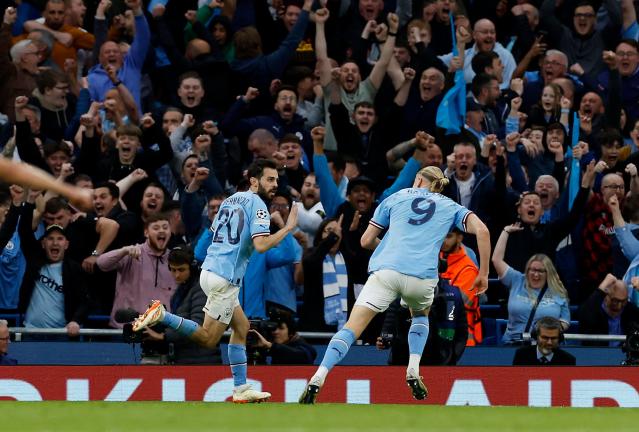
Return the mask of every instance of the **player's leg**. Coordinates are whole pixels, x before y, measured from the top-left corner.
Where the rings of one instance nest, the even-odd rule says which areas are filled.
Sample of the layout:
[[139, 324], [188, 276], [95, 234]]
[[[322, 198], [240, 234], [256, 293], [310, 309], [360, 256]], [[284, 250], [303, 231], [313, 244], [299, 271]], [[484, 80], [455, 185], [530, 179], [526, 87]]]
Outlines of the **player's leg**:
[[342, 329], [335, 333], [328, 345], [321, 363], [300, 397], [299, 403], [304, 404], [313, 404], [330, 370], [345, 357], [351, 346], [378, 312], [363, 306], [355, 305], [347, 322]]
[[429, 322], [428, 320], [429, 308], [417, 311], [410, 309], [410, 311], [412, 318], [408, 334], [408, 338], [409, 352], [410, 356], [407, 370], [411, 370], [418, 371], [421, 358], [429, 333]]
[[319, 378], [322, 384], [329, 371], [345, 357], [350, 347], [357, 339], [366, 328], [372, 319], [376, 316], [378, 312], [367, 307], [359, 305], [355, 305], [347, 322], [342, 329], [335, 334], [329, 343], [322, 362], [313, 378]]
[[83, 210], [91, 210], [93, 206], [92, 192], [86, 189], [82, 189], [57, 180], [48, 173], [34, 166], [23, 163], [17, 163], [4, 158], [0, 158], [0, 180], [6, 183], [12, 184], [13, 183], [39, 190], [49, 190], [65, 197], [74, 205]]
[[217, 345], [228, 325], [228, 324], [213, 318], [209, 315], [205, 313], [205, 318], [202, 326], [192, 320], [186, 319], [177, 315], [167, 312], [159, 300], [154, 300], [144, 314], [133, 323], [133, 331], [139, 332], [145, 328], [161, 323], [174, 330], [179, 334], [189, 338], [199, 345], [213, 350]]
[[419, 368], [420, 362], [425, 345], [428, 338], [429, 330], [428, 314], [434, 297], [434, 291], [437, 281], [435, 280], [425, 280], [406, 275], [406, 282], [405, 287], [402, 291], [402, 300], [409, 306], [412, 317], [411, 325], [408, 332], [409, 360], [406, 375], [406, 381], [412, 392], [415, 399], [425, 399], [428, 393], [419, 372]]
[[335, 334], [329, 344], [320, 365], [300, 398], [299, 402], [303, 404], [310, 404], [314, 403], [319, 391], [331, 369], [345, 357], [350, 347], [354, 343], [377, 313], [385, 311], [397, 295], [397, 290], [393, 288], [394, 276], [383, 270], [371, 275], [359, 296], [348, 320], [344, 327]]
[[234, 311], [231, 323], [232, 331], [228, 347], [228, 355], [235, 388], [239, 387], [246, 384], [247, 372], [246, 337], [250, 325], [241, 307], [237, 306]]
[[232, 331], [228, 348], [228, 352], [229, 362], [234, 382], [233, 399], [233, 403], [257, 403], [266, 401], [271, 397], [271, 393], [254, 390], [247, 382], [247, 366], [246, 339], [250, 324], [241, 307], [238, 303], [234, 308], [233, 316], [230, 323]]
[[161, 323], [174, 330], [179, 334], [189, 338], [199, 345], [210, 349], [214, 349], [231, 321], [239, 289], [224, 279], [208, 271], [201, 271], [200, 284], [203, 290], [207, 295], [207, 301], [203, 309], [205, 313], [205, 318], [202, 326], [195, 322], [166, 311], [161, 302], [157, 300], [153, 301], [147, 310], [133, 323], [133, 330], [137, 332], [156, 324]]

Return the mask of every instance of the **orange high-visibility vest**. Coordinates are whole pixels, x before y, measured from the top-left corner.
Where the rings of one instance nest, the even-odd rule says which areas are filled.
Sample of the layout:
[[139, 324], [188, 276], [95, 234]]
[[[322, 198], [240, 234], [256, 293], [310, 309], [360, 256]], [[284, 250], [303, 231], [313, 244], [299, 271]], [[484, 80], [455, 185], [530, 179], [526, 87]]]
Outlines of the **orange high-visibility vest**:
[[[465, 305], [467, 315], [468, 327], [468, 338], [466, 346], [474, 346], [481, 343], [483, 339], [480, 310], [479, 305], [479, 299], [473, 286], [478, 273], [478, 268], [471, 258], [466, 254], [464, 246], [460, 246], [459, 250], [448, 254], [446, 258], [448, 267], [446, 272], [441, 274], [442, 277], [450, 280], [450, 284], [459, 288]], [[440, 258], [444, 259], [444, 254], [440, 251]]]

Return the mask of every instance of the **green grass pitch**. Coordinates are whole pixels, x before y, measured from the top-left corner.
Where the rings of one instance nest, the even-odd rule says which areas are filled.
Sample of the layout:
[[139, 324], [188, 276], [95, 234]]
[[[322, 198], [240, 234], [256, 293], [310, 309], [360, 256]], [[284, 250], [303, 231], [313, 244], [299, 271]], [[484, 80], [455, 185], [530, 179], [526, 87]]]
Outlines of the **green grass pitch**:
[[2, 401], [0, 405], [2, 416], [1, 429], [8, 432], [53, 431], [146, 431], [150, 432], [243, 431], [249, 432], [268, 431], [354, 431], [470, 431], [475, 432], [522, 431], [639, 431], [639, 410], [614, 408], [590, 408], [464, 407], [454, 407], [415, 405], [367, 405], [319, 404], [312, 406], [302, 406], [295, 404], [267, 403], [256, 405], [234, 405], [230, 403], [188, 403], [142, 402], [111, 403], [107, 402], [14, 402]]

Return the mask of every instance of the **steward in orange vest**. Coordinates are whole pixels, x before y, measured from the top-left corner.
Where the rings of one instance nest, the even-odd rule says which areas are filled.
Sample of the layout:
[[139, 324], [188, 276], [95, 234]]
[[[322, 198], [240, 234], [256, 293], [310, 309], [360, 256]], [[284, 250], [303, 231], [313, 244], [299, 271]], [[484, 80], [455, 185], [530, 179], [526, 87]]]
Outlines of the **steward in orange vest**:
[[449, 232], [441, 248], [440, 255], [440, 260], [445, 260], [447, 264], [447, 268], [445, 272], [441, 273], [440, 277], [448, 279], [450, 284], [459, 288], [463, 299], [467, 315], [468, 329], [468, 338], [466, 346], [474, 346], [480, 344], [483, 339], [480, 310], [479, 305], [479, 299], [473, 286], [478, 273], [478, 267], [467, 254], [465, 248], [462, 244], [463, 234], [456, 227], [453, 231]]

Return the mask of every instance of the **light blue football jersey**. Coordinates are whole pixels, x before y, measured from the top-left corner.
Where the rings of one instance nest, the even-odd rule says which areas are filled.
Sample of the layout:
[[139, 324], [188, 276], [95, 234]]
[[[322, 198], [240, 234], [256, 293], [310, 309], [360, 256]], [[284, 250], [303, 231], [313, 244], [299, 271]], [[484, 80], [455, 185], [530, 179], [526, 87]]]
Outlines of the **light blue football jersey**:
[[464, 231], [466, 219], [472, 212], [441, 194], [433, 193], [423, 188], [408, 188], [399, 191], [385, 199], [377, 208], [369, 223], [379, 228], [388, 230], [381, 242], [375, 250], [369, 262], [369, 272], [385, 269], [390, 269], [404, 274], [427, 279], [438, 279], [438, 259], [440, 248], [448, 232], [455, 226]]
[[226, 279], [235, 285], [239, 285], [245, 273], [248, 261], [254, 249], [252, 238], [270, 234], [270, 215], [264, 202], [258, 194], [248, 191], [246, 192], [239, 192], [224, 200], [210, 228], [213, 234], [211, 245], [207, 248], [207, 255], [202, 266], [203, 269], [214, 273]]

